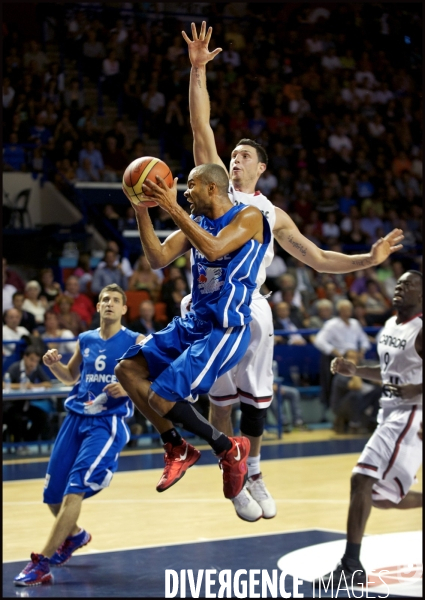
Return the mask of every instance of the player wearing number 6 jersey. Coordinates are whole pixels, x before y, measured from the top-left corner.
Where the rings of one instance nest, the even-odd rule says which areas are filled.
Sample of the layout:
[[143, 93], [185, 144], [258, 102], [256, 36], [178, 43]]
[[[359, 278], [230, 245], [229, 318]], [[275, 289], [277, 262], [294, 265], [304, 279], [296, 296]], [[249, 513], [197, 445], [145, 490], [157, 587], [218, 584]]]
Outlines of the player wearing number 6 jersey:
[[321, 579], [326, 586], [332, 576], [334, 586], [338, 586], [343, 572], [348, 586], [365, 584], [367, 580], [366, 572], [360, 561], [360, 548], [367, 520], [372, 506], [379, 508], [417, 508], [422, 506], [422, 493], [409, 490], [422, 461], [422, 442], [418, 435], [422, 419], [422, 274], [417, 271], [408, 271], [399, 278], [394, 292], [393, 305], [397, 314], [389, 319], [377, 337], [377, 346], [380, 362], [378, 367], [358, 367], [343, 358], [335, 358], [331, 364], [331, 371], [350, 377], [357, 375], [366, 379], [382, 382], [381, 410], [378, 416], [378, 427], [367, 444], [353, 470], [347, 528], [347, 543], [345, 553], [335, 570]]
[[117, 468], [118, 455], [129, 440], [129, 429], [123, 419], [133, 414], [133, 405], [114, 373], [117, 359], [135, 343], [140, 341], [145, 337], [121, 326], [121, 319], [127, 310], [125, 293], [117, 284], [111, 284], [101, 290], [97, 310], [100, 314], [100, 328], [80, 334], [75, 352], [66, 366], [60, 362], [61, 356], [56, 349], [49, 350], [43, 357], [44, 364], [49, 367], [56, 377], [65, 384], [75, 384], [65, 403], [68, 414], [57, 436], [47, 469], [43, 498], [56, 518], [48, 539], [40, 554], [32, 553], [30, 562], [14, 580], [16, 586], [30, 586], [54, 582], [49, 566], [61, 566], [71, 558], [72, 553], [90, 542], [92, 536], [77, 525], [83, 499], [94, 495], [109, 485]]

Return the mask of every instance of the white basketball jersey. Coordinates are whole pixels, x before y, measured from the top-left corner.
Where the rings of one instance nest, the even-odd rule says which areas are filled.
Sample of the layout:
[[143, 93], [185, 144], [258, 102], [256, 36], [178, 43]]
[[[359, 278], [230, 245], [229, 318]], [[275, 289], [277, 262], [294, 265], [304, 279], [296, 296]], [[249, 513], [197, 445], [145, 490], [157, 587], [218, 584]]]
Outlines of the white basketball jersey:
[[[235, 190], [232, 184], [229, 185], [229, 197], [233, 204], [237, 205], [240, 204], [250, 205], [258, 208], [267, 219], [272, 233], [274, 228], [276, 219], [275, 206], [262, 194], [258, 191], [252, 194], [250, 194]], [[264, 282], [266, 278], [266, 269], [272, 262], [274, 254], [274, 238], [272, 234], [271, 240], [259, 269], [256, 281], [257, 288], [254, 293], [258, 292], [260, 287]]]
[[[391, 317], [380, 332], [377, 347], [380, 362], [383, 391], [380, 402], [384, 409], [400, 405], [401, 401], [399, 397], [394, 396], [386, 389], [385, 384], [417, 384], [422, 382], [422, 359], [418, 354], [415, 348], [415, 340], [423, 325], [421, 314], [406, 322], [397, 324], [395, 316]], [[403, 402], [403, 406], [410, 406], [416, 404], [422, 404], [422, 394], [418, 394], [407, 403]]]

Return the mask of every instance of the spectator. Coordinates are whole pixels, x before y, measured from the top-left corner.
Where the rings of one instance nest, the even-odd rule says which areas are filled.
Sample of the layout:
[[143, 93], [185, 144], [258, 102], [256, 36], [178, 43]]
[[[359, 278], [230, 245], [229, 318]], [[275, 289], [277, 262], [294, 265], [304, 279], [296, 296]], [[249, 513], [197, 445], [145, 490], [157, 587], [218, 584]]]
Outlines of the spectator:
[[148, 85], [148, 90], [142, 94], [141, 99], [144, 111], [144, 126], [150, 134], [154, 134], [157, 131], [162, 129], [162, 122], [165, 105], [165, 97], [163, 93], [158, 91], [157, 86], [153, 81]]
[[45, 119], [41, 113], [38, 113], [35, 119], [35, 123], [30, 129], [30, 135], [29, 140], [30, 142], [39, 144], [42, 148], [47, 146], [52, 135], [51, 131], [45, 127]]
[[360, 199], [373, 197], [375, 190], [373, 183], [371, 182], [367, 173], [364, 172], [360, 174], [360, 178], [357, 183], [357, 194]]
[[352, 141], [350, 139], [344, 131], [343, 127], [340, 125], [338, 125], [335, 130], [335, 132], [330, 135], [328, 139], [329, 147], [339, 154], [344, 147], [351, 151], [352, 151], [353, 147]]
[[94, 273], [92, 283], [92, 292], [97, 295], [104, 287], [113, 283], [118, 285], [126, 291], [128, 278], [124, 274], [120, 266], [116, 266], [117, 254], [112, 250], [106, 250], [104, 259], [105, 266], [98, 265]]
[[366, 311], [366, 320], [369, 326], [376, 325], [376, 324], [383, 325], [387, 320], [391, 316], [392, 312], [387, 301], [381, 292], [378, 283], [373, 279], [368, 279], [366, 283], [366, 291], [360, 295], [360, 301], [364, 304]]
[[40, 46], [36, 40], [31, 40], [29, 44], [29, 49], [24, 53], [23, 60], [24, 67], [27, 69], [32, 65], [36, 66], [35, 67], [35, 72], [39, 74], [43, 72], [46, 68], [48, 61], [45, 53], [40, 50]]
[[[60, 327], [58, 314], [52, 310], [48, 310], [45, 314], [44, 319], [44, 325], [45, 331], [41, 335], [42, 340], [50, 339], [59, 338], [67, 340], [75, 337], [71, 330]], [[73, 354], [75, 350], [77, 343], [76, 341], [66, 341], [62, 342], [46, 342], [47, 349], [57, 349], [58, 353], [63, 355], [66, 354]]]
[[392, 161], [392, 170], [394, 177], [399, 178], [404, 171], [410, 172], [411, 168], [411, 162], [407, 155], [405, 151], [401, 151]]
[[139, 80], [138, 75], [136, 70], [130, 70], [130, 71], [123, 87], [123, 109], [130, 119], [136, 119], [140, 113], [141, 107], [141, 86]]
[[[20, 325], [21, 319], [21, 315], [19, 311], [13, 307], [4, 311], [3, 337], [3, 341], [19, 341], [24, 336], [29, 336], [30, 332], [24, 326]], [[16, 351], [16, 344], [5, 344], [3, 347], [3, 357], [11, 356]]]
[[77, 267], [73, 273], [73, 275], [77, 277], [79, 282], [79, 286], [81, 293], [86, 295], [89, 297], [91, 294], [91, 283], [93, 276], [93, 271], [90, 265], [90, 254], [86, 253], [82, 253], [79, 255]]
[[101, 70], [102, 61], [105, 56], [105, 48], [103, 42], [97, 40], [97, 33], [92, 29], [87, 30], [87, 39], [83, 44], [82, 52], [83, 56], [83, 61], [82, 61], [84, 72], [92, 81], [97, 81]]
[[71, 118], [71, 122], [76, 123], [77, 119], [85, 104], [85, 94], [83, 89], [81, 89], [79, 84], [78, 79], [74, 78], [70, 80], [70, 87], [64, 91], [64, 103], [66, 107], [70, 109], [71, 113], [75, 117]]
[[336, 55], [335, 48], [329, 48], [326, 53], [322, 56], [321, 65], [326, 69], [330, 71], [341, 68], [341, 63], [340, 59]]
[[180, 276], [172, 280], [172, 288], [170, 296], [167, 297], [166, 301], [167, 309], [166, 307], [167, 317], [170, 322], [175, 316], [180, 316], [181, 312], [181, 302], [184, 297], [189, 293], [189, 289], [187, 283], [184, 278]]
[[24, 148], [18, 144], [18, 136], [16, 133], [12, 132], [9, 137], [9, 143], [4, 145], [3, 152], [3, 170], [8, 171], [26, 171], [26, 156]]
[[331, 240], [338, 240], [340, 235], [340, 229], [336, 221], [337, 219], [335, 212], [331, 212], [326, 215], [325, 221], [322, 226], [322, 233], [326, 243], [329, 244]]
[[34, 315], [37, 326], [43, 324], [44, 320], [44, 314], [48, 307], [48, 301], [44, 296], [40, 296], [41, 290], [40, 284], [35, 280], [30, 280], [25, 287], [25, 292], [26, 298], [23, 303], [22, 309]]
[[360, 248], [364, 247], [370, 241], [363, 232], [361, 226], [361, 222], [359, 218], [355, 218], [351, 220], [351, 230], [349, 233], [342, 235], [342, 242], [347, 245], [355, 247]]
[[100, 181], [100, 175], [98, 170], [94, 168], [91, 159], [86, 157], [80, 160], [80, 165], [77, 169], [75, 174], [78, 181], [85, 182], [93, 182]]
[[83, 293], [80, 292], [80, 282], [77, 276], [70, 275], [65, 282], [65, 290], [64, 294], [72, 298], [73, 302], [71, 310], [79, 315], [82, 321], [89, 326], [96, 311], [91, 299]]
[[231, 64], [236, 70], [241, 64], [241, 58], [239, 53], [233, 47], [232, 43], [228, 42], [225, 49], [222, 53], [222, 60], [224, 64]]
[[103, 160], [102, 155], [95, 147], [94, 141], [90, 140], [87, 143], [87, 148], [80, 151], [79, 156], [79, 163], [81, 167], [87, 168], [88, 163], [84, 163], [85, 158], [86, 159], [90, 160], [91, 167], [90, 171], [98, 182], [103, 177], [104, 169], [104, 164]]
[[[321, 329], [326, 321], [332, 318], [334, 313], [334, 309], [333, 305], [331, 301], [325, 298], [318, 300], [316, 306], [317, 314], [308, 317], [306, 323], [306, 327], [314, 329]], [[316, 334], [311, 334], [309, 337], [310, 342], [314, 344]]]
[[3, 82], [2, 90], [3, 94], [3, 118], [10, 118], [10, 113], [13, 107], [13, 103], [15, 95], [15, 89], [11, 86], [10, 77], [4, 77]]
[[[299, 309], [303, 308], [301, 292], [297, 288], [296, 280], [293, 274], [289, 273], [284, 273], [278, 280], [278, 284], [280, 289], [272, 296], [271, 301], [274, 303], [285, 301], [285, 296], [289, 291], [292, 295], [292, 299], [290, 303], [292, 307], [293, 306]], [[297, 318], [293, 311], [292, 315], [292, 318]], [[298, 323], [299, 327], [301, 325]]]
[[[335, 416], [333, 426], [335, 432], [341, 434], [346, 432], [355, 434], [362, 433], [370, 433], [376, 426], [376, 419], [379, 407], [379, 400], [381, 396], [381, 386], [371, 384], [363, 381], [360, 377], [356, 376], [350, 378], [337, 374], [335, 374], [332, 380], [330, 405]], [[344, 355], [345, 358], [357, 365], [359, 362], [359, 355], [357, 351], [353, 350], [348, 350]]]
[[129, 323], [128, 328], [133, 331], [148, 335], [157, 331], [163, 328], [163, 324], [160, 323], [154, 320], [155, 311], [155, 307], [154, 303], [150, 300], [145, 300], [140, 303], [139, 310], [139, 317], [133, 321]]
[[366, 335], [358, 322], [352, 318], [353, 306], [349, 300], [342, 299], [337, 304], [337, 308], [338, 316], [330, 319], [326, 322], [316, 336], [313, 344], [321, 351], [320, 377], [321, 395], [321, 402], [325, 407], [329, 406], [332, 376], [330, 370], [330, 363], [335, 356], [343, 356], [347, 350], [356, 350], [360, 352], [360, 356], [363, 357], [365, 351], [369, 350], [371, 345]]
[[[286, 302], [279, 302], [274, 307], [273, 311], [275, 316], [274, 321], [274, 329], [277, 330], [298, 331], [298, 327], [292, 321], [290, 317], [290, 305]], [[281, 336], [275, 335], [275, 343], [294, 345], [305, 345], [306, 341], [300, 334], [296, 333], [286, 336]]]
[[267, 197], [270, 195], [273, 190], [277, 188], [278, 181], [275, 175], [268, 169], [266, 169], [263, 174], [259, 180], [257, 184], [257, 188]]
[[41, 295], [45, 297], [49, 304], [53, 304], [58, 294], [60, 294], [62, 291], [60, 284], [54, 280], [54, 276], [52, 268], [43, 268], [40, 273], [41, 291]]
[[128, 164], [128, 158], [125, 152], [117, 148], [117, 141], [115, 137], [110, 136], [106, 138], [106, 148], [103, 154], [104, 168], [104, 173], [103, 177], [104, 181], [115, 182], [121, 181], [124, 172]]
[[[303, 430], [307, 429], [302, 416], [301, 407], [301, 395], [299, 391], [296, 387], [275, 383], [273, 387], [275, 392], [277, 391], [278, 385], [282, 401], [282, 415], [283, 429], [285, 433], [289, 433], [293, 429]], [[287, 400], [290, 407], [292, 428], [289, 424], [284, 408], [284, 402]], [[276, 419], [278, 418], [277, 396], [274, 395], [271, 407], [273, 413]]]
[[[12, 438], [14, 442], [31, 441], [35, 441], [39, 439], [49, 439], [48, 425], [48, 417], [45, 410], [39, 407], [41, 403], [42, 407], [49, 402], [43, 401], [14, 400], [10, 402], [10, 406], [6, 407], [3, 423], [7, 425], [7, 432]], [[16, 388], [20, 385], [21, 373], [25, 373], [28, 380], [27, 386], [29, 389], [39, 387], [50, 387], [50, 380], [40, 364], [41, 359], [41, 355], [37, 349], [32, 346], [28, 346], [24, 353], [23, 359], [14, 363], [7, 369], [11, 377], [12, 387]]]
[[[118, 244], [113, 240], [109, 240], [107, 243], [106, 250], [112, 250], [116, 255], [115, 266], [120, 267], [123, 273], [127, 277], [131, 277], [133, 273], [133, 270], [130, 262], [128, 258], [123, 256], [122, 258], [120, 255], [120, 250]], [[102, 260], [98, 265], [99, 268], [102, 268], [107, 264]]]
[[20, 316], [20, 320], [19, 325], [26, 328], [31, 334], [34, 334], [36, 329], [36, 323], [34, 315], [22, 309], [25, 298], [24, 292], [17, 291], [13, 294], [12, 298], [13, 308], [19, 312]]
[[122, 119], [116, 119], [114, 122], [114, 126], [110, 129], [105, 132], [104, 139], [106, 140], [110, 137], [115, 138], [116, 142], [116, 146], [118, 150], [125, 151], [128, 145], [128, 135], [126, 130]]
[[363, 233], [366, 235], [370, 243], [374, 243], [378, 239], [377, 230], [383, 228], [383, 223], [381, 219], [377, 216], [374, 207], [370, 206], [367, 210], [366, 216], [362, 218], [360, 222], [362, 234]]
[[12, 269], [8, 266], [7, 259], [3, 257], [2, 261], [3, 277], [3, 284], [6, 283], [11, 285], [16, 288], [17, 291], [23, 292], [24, 290], [25, 284], [21, 276], [17, 272], [16, 270]]
[[149, 292], [153, 301], [157, 300], [159, 294], [161, 283], [157, 273], [152, 269], [145, 255], [142, 254], [136, 262], [134, 271], [129, 280], [128, 289], [131, 290], [145, 290]]
[[121, 81], [120, 64], [117, 58], [117, 52], [114, 50], [110, 50], [106, 58], [102, 61], [103, 90], [109, 97], [113, 101], [117, 99], [121, 86]]
[[74, 302], [73, 298], [64, 294], [62, 294], [57, 297], [54, 310], [58, 315], [58, 324], [61, 329], [70, 330], [75, 338], [81, 333], [87, 330], [87, 327], [78, 314], [72, 311], [73, 302]]

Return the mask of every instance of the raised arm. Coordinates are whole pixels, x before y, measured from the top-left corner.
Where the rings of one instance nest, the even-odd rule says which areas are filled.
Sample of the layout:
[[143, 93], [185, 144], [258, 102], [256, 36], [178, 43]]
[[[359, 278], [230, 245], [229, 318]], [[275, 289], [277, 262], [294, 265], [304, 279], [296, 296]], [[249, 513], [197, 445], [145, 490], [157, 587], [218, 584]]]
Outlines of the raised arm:
[[276, 208], [276, 221], [273, 233], [277, 242], [283, 249], [302, 262], [319, 272], [330, 273], [348, 273], [381, 264], [389, 255], [402, 249], [403, 245], [399, 243], [405, 238], [401, 229], [395, 229], [372, 245], [370, 253], [365, 254], [349, 255], [320, 249], [300, 232], [293, 220], [282, 209]]
[[76, 348], [73, 355], [66, 366], [60, 362], [62, 355], [55, 349], [48, 350], [43, 356], [42, 361], [62, 383], [69, 385], [75, 384], [79, 378], [80, 374], [80, 366], [82, 362], [82, 358], [79, 341], [76, 344]]
[[174, 232], [167, 237], [165, 241], [161, 243], [158, 237], [156, 236], [148, 210], [143, 206], [143, 202], [137, 205], [133, 204], [123, 187], [124, 193], [130, 201], [135, 211], [141, 243], [146, 257], [150, 265], [154, 269], [163, 268], [185, 253], [190, 249], [191, 245], [185, 234], [181, 231]]
[[195, 165], [210, 163], [219, 164], [228, 170], [218, 155], [213, 131], [210, 125], [210, 102], [206, 84], [206, 64], [222, 51], [220, 47], [211, 52], [207, 49], [212, 33], [211, 26], [206, 33], [206, 22], [203, 20], [198, 38], [195, 23], [191, 23], [193, 42], [183, 30], [182, 35], [188, 45], [189, 56], [192, 66], [190, 75], [189, 98], [190, 120], [194, 138], [193, 148]]
[[173, 188], [169, 188], [161, 177], [157, 177], [159, 186], [147, 179], [144, 185], [149, 188], [154, 198], [170, 215], [176, 224], [180, 228], [192, 245], [202, 253], [208, 261], [212, 262], [236, 250], [252, 238], [263, 243], [263, 219], [260, 211], [252, 206], [248, 206], [237, 214], [235, 218], [215, 236], [212, 235], [199, 226], [177, 203], [177, 178], [175, 178]]

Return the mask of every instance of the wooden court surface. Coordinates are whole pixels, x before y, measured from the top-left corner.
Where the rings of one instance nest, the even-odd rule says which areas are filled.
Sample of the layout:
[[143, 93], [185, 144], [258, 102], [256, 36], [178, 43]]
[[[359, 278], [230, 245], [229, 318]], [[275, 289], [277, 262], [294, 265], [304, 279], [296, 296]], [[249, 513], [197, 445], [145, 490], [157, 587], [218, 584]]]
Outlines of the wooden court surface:
[[[234, 536], [257, 535], [273, 532], [285, 532], [313, 528], [333, 529], [344, 533], [348, 506], [350, 472], [358, 457], [357, 453], [350, 454], [269, 460], [262, 460], [262, 470], [267, 485], [277, 503], [278, 513], [274, 519], [248, 523], [237, 518], [232, 503], [223, 497], [221, 473], [217, 465], [194, 466], [178, 484], [161, 494], [154, 489], [163, 469], [116, 472], [109, 488], [84, 502], [79, 524], [92, 534], [93, 540], [89, 546], [81, 550], [79, 554], [94, 552], [142, 547], [200, 540], [215, 540]], [[53, 521], [49, 509], [42, 502], [43, 479], [3, 482], [3, 561], [26, 560], [31, 551], [40, 552]], [[373, 510], [365, 533], [372, 534], [418, 530], [422, 528], [421, 510]], [[322, 436], [318, 431], [298, 434], [299, 439], [305, 436], [311, 441]], [[422, 469], [418, 476], [418, 483], [411, 489], [422, 490]], [[297, 433], [289, 440], [296, 441]], [[272, 439], [265, 444], [275, 444]]]

